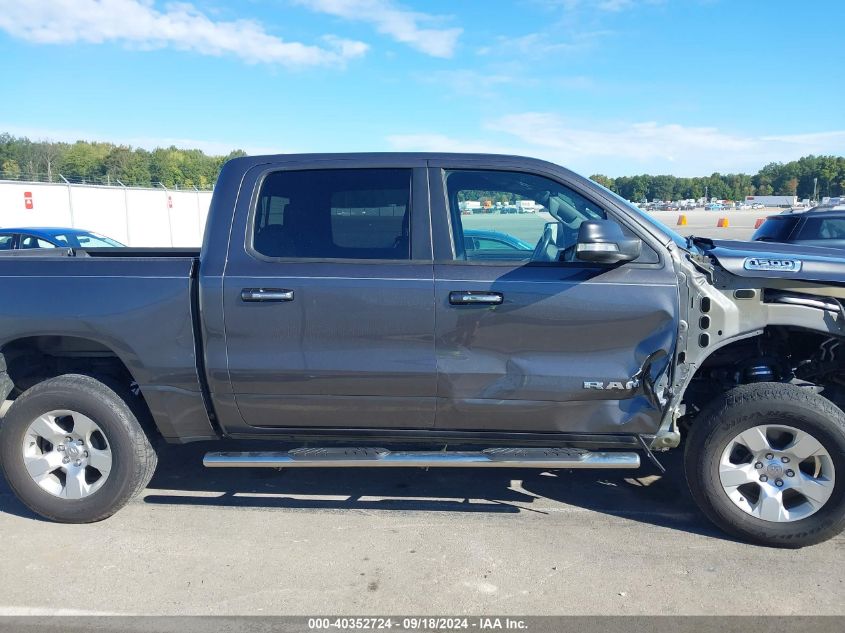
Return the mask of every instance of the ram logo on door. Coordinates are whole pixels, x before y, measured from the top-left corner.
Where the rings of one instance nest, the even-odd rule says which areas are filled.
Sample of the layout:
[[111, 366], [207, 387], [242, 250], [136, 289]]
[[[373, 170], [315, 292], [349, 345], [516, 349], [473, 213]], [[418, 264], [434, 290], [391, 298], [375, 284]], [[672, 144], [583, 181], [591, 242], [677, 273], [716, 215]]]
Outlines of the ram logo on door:
[[638, 379], [632, 379], [625, 382], [617, 381], [611, 381], [607, 382], [601, 381], [584, 381], [583, 385], [583, 389], [596, 390], [609, 390], [630, 391], [638, 388], [640, 383]]

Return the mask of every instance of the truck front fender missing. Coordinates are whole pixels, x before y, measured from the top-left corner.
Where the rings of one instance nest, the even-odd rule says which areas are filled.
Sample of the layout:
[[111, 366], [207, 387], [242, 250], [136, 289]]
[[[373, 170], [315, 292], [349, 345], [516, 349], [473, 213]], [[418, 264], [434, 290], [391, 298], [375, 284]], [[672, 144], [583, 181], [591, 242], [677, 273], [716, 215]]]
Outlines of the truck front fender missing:
[[[690, 413], [688, 406], [688, 389], [705, 365], [712, 366], [734, 349], [739, 353], [759, 354], [748, 339], [763, 338], [767, 334], [777, 332], [780, 339], [788, 341], [791, 333], [807, 338], [806, 351], [799, 346], [790, 352], [800, 359], [808, 359], [818, 351], [818, 343], [828, 338], [845, 338], [845, 312], [840, 301], [845, 295], [845, 288], [783, 279], [740, 278], [727, 273], [717, 266], [703, 268], [690, 260], [679, 260], [678, 264], [683, 309], [679, 329], [679, 340], [672, 377], [670, 402], [652, 447], [660, 450], [679, 444], [678, 419]], [[736, 384], [742, 384], [743, 376]]]

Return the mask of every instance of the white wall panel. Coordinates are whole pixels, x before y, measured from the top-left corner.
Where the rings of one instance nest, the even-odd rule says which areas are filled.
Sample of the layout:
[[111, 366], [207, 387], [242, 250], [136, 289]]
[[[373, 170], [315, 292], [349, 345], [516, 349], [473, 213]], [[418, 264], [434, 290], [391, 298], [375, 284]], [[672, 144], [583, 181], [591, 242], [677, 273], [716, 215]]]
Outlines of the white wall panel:
[[[200, 246], [212, 192], [94, 186], [0, 181], [0, 227], [40, 227], [51, 226], [81, 228], [97, 232], [132, 246], [172, 247], [196, 247]], [[26, 209], [27, 197], [32, 200], [32, 209]]]

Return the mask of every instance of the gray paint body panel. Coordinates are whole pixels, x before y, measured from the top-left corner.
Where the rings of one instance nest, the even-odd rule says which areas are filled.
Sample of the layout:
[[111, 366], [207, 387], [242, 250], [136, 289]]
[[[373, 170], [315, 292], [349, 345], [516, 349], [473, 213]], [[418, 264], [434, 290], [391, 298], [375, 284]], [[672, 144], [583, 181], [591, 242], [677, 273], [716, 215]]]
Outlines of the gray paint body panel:
[[4, 302], [0, 314], [0, 348], [14, 340], [40, 336], [66, 336], [92, 341], [112, 350], [126, 366], [139, 385], [165, 436], [172, 439], [182, 436], [213, 436], [202, 402], [199, 379], [196, 371], [190, 292], [192, 259], [180, 257], [155, 258], [141, 257], [49, 257], [0, 258], [0, 296], [15, 299]]

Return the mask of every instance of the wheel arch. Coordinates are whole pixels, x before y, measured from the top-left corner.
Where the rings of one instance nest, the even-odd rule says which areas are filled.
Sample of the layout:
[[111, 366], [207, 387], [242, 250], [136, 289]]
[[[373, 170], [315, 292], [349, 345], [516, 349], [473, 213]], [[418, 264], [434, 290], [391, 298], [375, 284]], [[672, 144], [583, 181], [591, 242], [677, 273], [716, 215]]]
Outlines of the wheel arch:
[[[836, 339], [845, 340], [839, 332], [810, 327], [797, 327], [791, 324], [779, 324], [775, 323], [722, 340], [709, 347], [706, 354], [699, 355], [687, 374], [676, 386], [675, 398], [678, 404], [687, 404], [689, 400], [689, 390], [696, 380], [704, 377], [708, 371], [721, 365], [736, 365], [743, 352], [756, 350], [761, 358], [775, 358], [783, 362], [789, 360], [793, 362], [810, 360], [825, 341]], [[756, 381], [744, 376], [737, 384], [748, 384]], [[781, 343], [777, 350], [774, 349], [773, 341]], [[754, 358], [750, 356], [744, 360], [750, 361]]]
[[41, 334], [24, 336], [5, 341], [0, 348], [0, 366], [4, 365], [8, 381], [5, 390], [0, 383], [0, 401], [11, 396], [15, 396], [44, 381], [65, 374], [84, 374], [103, 381], [124, 397], [131, 393], [132, 399], [131, 403], [146, 431], [158, 431], [150, 412], [150, 408], [132, 369], [123, 356], [107, 343], [96, 338], [59, 334]]

